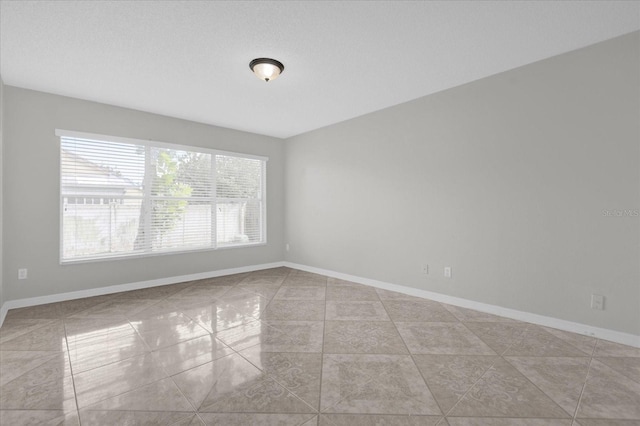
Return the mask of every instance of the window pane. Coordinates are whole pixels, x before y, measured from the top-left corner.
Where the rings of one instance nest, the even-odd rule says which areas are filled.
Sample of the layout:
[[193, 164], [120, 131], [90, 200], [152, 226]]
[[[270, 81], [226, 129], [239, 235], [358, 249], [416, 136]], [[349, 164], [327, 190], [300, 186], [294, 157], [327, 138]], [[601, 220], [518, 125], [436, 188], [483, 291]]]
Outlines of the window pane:
[[199, 148], [135, 140], [120, 139], [116, 142], [102, 139], [100, 135], [84, 135], [76, 133], [67, 137], [57, 130], [60, 140], [62, 225], [61, 232], [61, 260], [67, 261], [174, 251], [216, 248], [219, 243], [226, 246], [264, 242], [264, 174], [265, 160], [240, 157]]
[[229, 202], [218, 202], [217, 207], [217, 243], [222, 246], [229, 245], [262, 242], [261, 224], [262, 220], [262, 204], [256, 200], [247, 200], [249, 201]]
[[211, 202], [206, 202], [179, 200], [152, 200], [152, 250], [157, 251], [181, 248], [203, 248], [212, 246], [211, 235], [211, 214], [212, 206]]
[[228, 156], [224, 155], [216, 155], [216, 194], [218, 198], [253, 198], [257, 199], [261, 198], [262, 188], [262, 170], [263, 162], [260, 160]]
[[210, 197], [212, 184], [211, 167], [211, 154], [180, 150], [152, 148], [151, 154], [155, 168], [151, 191], [151, 196], [168, 197]]
[[86, 204], [66, 204], [63, 208], [63, 259], [69, 259], [130, 252], [133, 251], [138, 229], [142, 200], [128, 199], [121, 204], [114, 205]]

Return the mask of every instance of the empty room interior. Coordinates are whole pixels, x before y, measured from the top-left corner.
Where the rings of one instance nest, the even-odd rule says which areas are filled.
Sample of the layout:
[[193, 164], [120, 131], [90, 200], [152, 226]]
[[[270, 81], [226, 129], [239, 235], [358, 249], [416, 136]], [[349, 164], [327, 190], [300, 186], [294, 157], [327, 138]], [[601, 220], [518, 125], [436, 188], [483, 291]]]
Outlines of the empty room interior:
[[563, 426], [640, 426], [640, 1], [20, 1], [0, 0], [0, 425], [18, 425]]

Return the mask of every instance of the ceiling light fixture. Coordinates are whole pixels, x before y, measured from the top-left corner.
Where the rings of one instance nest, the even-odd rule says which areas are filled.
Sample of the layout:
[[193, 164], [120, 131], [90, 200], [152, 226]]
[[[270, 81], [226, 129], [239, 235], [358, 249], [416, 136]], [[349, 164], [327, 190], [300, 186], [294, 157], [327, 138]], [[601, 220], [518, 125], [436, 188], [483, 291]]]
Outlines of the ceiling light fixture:
[[254, 72], [257, 77], [264, 81], [268, 82], [275, 79], [282, 73], [284, 69], [284, 65], [280, 62], [276, 60], [268, 58], [258, 58], [251, 61], [249, 65], [251, 70]]

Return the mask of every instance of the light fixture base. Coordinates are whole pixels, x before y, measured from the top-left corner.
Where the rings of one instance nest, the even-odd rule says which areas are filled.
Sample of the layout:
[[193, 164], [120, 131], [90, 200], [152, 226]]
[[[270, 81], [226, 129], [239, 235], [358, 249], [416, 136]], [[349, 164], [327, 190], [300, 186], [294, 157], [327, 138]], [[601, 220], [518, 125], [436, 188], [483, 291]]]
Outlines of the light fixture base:
[[257, 58], [252, 60], [249, 65], [251, 70], [253, 71], [258, 78], [267, 82], [273, 80], [279, 76], [284, 70], [284, 66], [281, 62], [274, 59], [268, 58]]

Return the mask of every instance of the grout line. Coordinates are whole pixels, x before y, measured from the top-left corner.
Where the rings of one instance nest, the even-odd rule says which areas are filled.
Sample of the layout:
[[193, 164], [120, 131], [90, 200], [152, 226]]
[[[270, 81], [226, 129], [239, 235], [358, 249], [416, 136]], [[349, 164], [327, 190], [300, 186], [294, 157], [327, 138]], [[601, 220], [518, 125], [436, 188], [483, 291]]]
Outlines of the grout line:
[[597, 347], [599, 343], [600, 339], [597, 339], [595, 344], [593, 346], [587, 370], [583, 384], [573, 416], [573, 420], [572, 424], [576, 422], [576, 418], [580, 407], [586, 386], [590, 373], [592, 364]]
[[61, 318], [64, 331], [64, 336], [66, 349], [65, 353], [69, 364], [69, 371], [71, 376], [74, 393], [74, 398], [76, 405], [76, 411], [78, 418], [78, 422], [80, 426], [82, 426], [82, 422], [80, 414], [80, 409], [78, 401], [78, 394], [76, 389], [74, 373], [73, 372], [73, 367], [71, 361], [71, 357], [67, 335], [66, 325], [64, 319]]
[[327, 315], [327, 299], [328, 281], [328, 277], [326, 277], [325, 286], [324, 308], [323, 319], [322, 342], [322, 346], [320, 356], [320, 375], [319, 396], [317, 409], [318, 411], [318, 415], [317, 424], [320, 425], [320, 417], [322, 413], [322, 389], [324, 368], [325, 352], [325, 338]]

